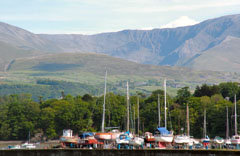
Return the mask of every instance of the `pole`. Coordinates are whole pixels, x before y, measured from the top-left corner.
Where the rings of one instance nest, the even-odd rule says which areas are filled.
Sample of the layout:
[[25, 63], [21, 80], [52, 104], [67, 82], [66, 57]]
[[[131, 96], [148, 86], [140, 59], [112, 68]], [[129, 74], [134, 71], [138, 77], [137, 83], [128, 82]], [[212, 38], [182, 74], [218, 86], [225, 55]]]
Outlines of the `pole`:
[[226, 139], [230, 138], [229, 137], [229, 127], [228, 114], [228, 107], [226, 106], [227, 117], [226, 121], [227, 119], [226, 124]]
[[237, 115], [236, 102], [236, 93], [234, 97], [235, 107], [235, 135], [237, 135]]
[[104, 93], [104, 97], [103, 110], [102, 123], [102, 127], [101, 131], [104, 132], [105, 116], [105, 107], [106, 93], [106, 86], [107, 76], [107, 72], [106, 70], [105, 77], [105, 84]]
[[138, 114], [138, 137], [139, 135], [140, 122], [140, 118], [139, 115], [140, 117], [139, 112], [140, 114], [139, 109], [139, 96], [137, 96], [137, 100]]
[[134, 106], [133, 113], [133, 131], [135, 135], [135, 108]]
[[129, 88], [128, 84], [128, 80], [127, 82], [127, 131], [129, 131], [129, 89], [128, 86]]
[[160, 102], [159, 93], [158, 95], [158, 118], [159, 124], [158, 122], [158, 127], [160, 127], [161, 118], [160, 113]]
[[187, 105], [187, 136], [190, 136], [190, 129], [189, 116], [189, 111], [188, 102]]
[[167, 117], [166, 108], [167, 110], [166, 103], [166, 79], [164, 79], [164, 108], [165, 106], [164, 111], [165, 115], [164, 113], [165, 117], [165, 127], [167, 130]]
[[205, 139], [206, 137], [206, 108], [204, 108], [204, 135], [203, 133]]

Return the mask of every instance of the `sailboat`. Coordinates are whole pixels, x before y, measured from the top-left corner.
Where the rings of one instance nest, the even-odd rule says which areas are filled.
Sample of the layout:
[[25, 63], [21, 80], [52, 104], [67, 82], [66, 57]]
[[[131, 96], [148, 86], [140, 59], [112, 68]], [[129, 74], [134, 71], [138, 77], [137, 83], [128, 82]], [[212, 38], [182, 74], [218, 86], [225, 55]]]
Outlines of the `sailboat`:
[[192, 145], [193, 143], [193, 141], [190, 137], [190, 132], [189, 117], [189, 108], [187, 103], [186, 115], [187, 123], [187, 135], [178, 135], [174, 137], [174, 142], [178, 144], [187, 144]]
[[[153, 134], [149, 132], [145, 132], [145, 137], [146, 143], [148, 143], [155, 142], [155, 138]], [[160, 101], [159, 94], [158, 95], [158, 127], [160, 127], [161, 123], [160, 125], [161, 121], [160, 106]]]
[[35, 149], [36, 147], [37, 146], [31, 143], [30, 142], [31, 138], [30, 140], [30, 132], [29, 130], [28, 141], [21, 145], [23, 147], [21, 148], [28, 149]]
[[166, 102], [167, 104], [166, 95], [166, 78], [164, 81], [164, 105], [165, 103], [164, 108], [165, 108], [164, 111], [165, 115], [164, 113], [165, 117], [165, 127], [158, 127], [155, 131], [154, 137], [156, 142], [169, 143], [171, 143], [173, 140], [173, 132], [167, 130], [167, 114], [166, 109], [167, 111]]
[[206, 108], [204, 108], [204, 129], [203, 134], [204, 138], [201, 140], [205, 147], [206, 146], [210, 143], [210, 138], [207, 136], [206, 131]]
[[127, 125], [126, 129], [127, 127], [127, 132], [124, 132], [126, 133], [120, 135], [119, 138], [116, 139], [116, 143], [118, 144], [118, 148], [120, 148], [121, 145], [129, 145], [133, 147], [133, 146], [138, 147], [144, 144], [144, 139], [139, 137], [134, 137], [130, 131], [130, 120], [129, 113], [130, 115], [129, 107], [130, 109], [129, 98], [129, 89], [128, 80], [127, 82]]
[[98, 140], [103, 140], [101, 141], [107, 140], [111, 140], [112, 138], [112, 133], [109, 133], [105, 132], [105, 125], [104, 127], [105, 123], [105, 109], [106, 93], [106, 86], [107, 76], [107, 72], [106, 70], [105, 76], [105, 80], [104, 95], [103, 110], [102, 119], [102, 123], [101, 132], [99, 133], [97, 133], [93, 136]]
[[226, 116], [227, 114], [226, 119], [226, 139], [224, 140], [225, 144], [231, 144], [231, 141], [229, 137], [229, 125], [228, 112], [228, 106], [226, 106]]
[[116, 142], [119, 150], [121, 147], [122, 146], [129, 145], [129, 143], [133, 136], [132, 135], [130, 132], [129, 125], [130, 127], [129, 114], [129, 91], [128, 80], [127, 82], [127, 86], [126, 84], [127, 90], [127, 124], [126, 128], [127, 132], [124, 132], [126, 133], [120, 135], [116, 140]]
[[237, 115], [236, 100], [236, 95], [234, 96], [235, 110], [235, 117], [234, 115], [235, 119], [235, 135], [233, 135], [231, 139], [231, 143], [236, 145], [240, 144], [240, 137], [237, 132]]

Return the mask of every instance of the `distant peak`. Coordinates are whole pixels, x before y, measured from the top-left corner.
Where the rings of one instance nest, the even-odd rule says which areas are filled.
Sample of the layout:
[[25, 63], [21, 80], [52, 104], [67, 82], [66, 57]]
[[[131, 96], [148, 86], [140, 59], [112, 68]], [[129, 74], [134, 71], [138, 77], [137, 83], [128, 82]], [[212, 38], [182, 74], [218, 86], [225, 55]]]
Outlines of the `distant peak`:
[[192, 19], [187, 16], [181, 16], [181, 17], [167, 24], [160, 27], [161, 28], [174, 28], [178, 27], [189, 26], [194, 25], [200, 23]]

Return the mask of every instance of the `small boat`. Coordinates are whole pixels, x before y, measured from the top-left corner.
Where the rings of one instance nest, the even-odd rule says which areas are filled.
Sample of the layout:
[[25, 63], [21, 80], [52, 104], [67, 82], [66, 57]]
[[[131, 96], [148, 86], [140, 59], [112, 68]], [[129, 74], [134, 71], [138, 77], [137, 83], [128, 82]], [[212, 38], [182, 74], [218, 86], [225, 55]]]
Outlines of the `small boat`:
[[77, 144], [77, 143], [79, 139], [79, 137], [77, 136], [73, 136], [73, 131], [70, 129], [65, 129], [63, 130], [63, 134], [60, 138], [60, 142], [63, 147], [66, 146], [70, 146], [72, 144]]
[[189, 144], [191, 142], [191, 138], [189, 136], [183, 135], [178, 135], [174, 137], [174, 142], [178, 144]]
[[232, 136], [231, 140], [231, 144], [240, 144], [240, 136], [239, 135], [235, 135], [233, 136]]
[[218, 136], [217, 135], [214, 139], [214, 142], [218, 144], [223, 144], [224, 143], [224, 139]]
[[155, 142], [155, 138], [152, 133], [148, 132], [145, 132], [145, 138], [146, 142]]
[[154, 137], [156, 142], [160, 142], [171, 143], [173, 140], [173, 132], [168, 131], [165, 127], [160, 127], [155, 130], [155, 134]]
[[112, 135], [112, 140], [116, 140], [118, 138], [120, 138], [118, 137], [122, 134], [118, 129], [114, 129], [111, 131]]
[[210, 139], [206, 134], [205, 138], [201, 139], [201, 141], [203, 144], [207, 144], [210, 143]]
[[8, 149], [21, 149], [21, 146], [19, 145], [10, 145], [9, 144]]
[[129, 144], [129, 142], [131, 139], [131, 137], [125, 133], [123, 135], [122, 133], [119, 137], [119, 138], [116, 139], [116, 142], [118, 145], [123, 144]]
[[98, 148], [97, 145], [103, 145], [103, 142], [99, 142], [96, 138], [95, 140], [94, 133], [90, 132], [84, 132], [86, 133], [82, 133], [79, 137], [78, 146], [79, 144], [80, 148], [84, 148], [86, 147], [90, 149], [94, 148]]
[[231, 144], [231, 139], [226, 139], [225, 138], [224, 143], [228, 145]]
[[144, 142], [144, 139], [139, 137], [136, 137], [132, 138], [129, 142], [130, 145], [140, 147], [138, 146], [143, 146]]
[[30, 130], [28, 136], [28, 141], [21, 145], [22, 148], [25, 149], [35, 149], [36, 147], [37, 146], [29, 142], [31, 141], [30, 136]]
[[103, 132], [99, 132], [101, 133], [97, 133], [93, 136], [98, 140], [104, 140], [102, 141], [107, 140], [112, 140], [112, 138], [113, 134], [111, 133]]
[[237, 115], [236, 100], [236, 94], [234, 98], [235, 100], [234, 99], [235, 103], [235, 116], [234, 114], [235, 120], [235, 134], [236, 135], [232, 136], [231, 140], [231, 144], [240, 144], [240, 137], [237, 132]]
[[23, 147], [21, 148], [28, 149], [35, 149], [36, 147], [34, 144], [26, 142], [27, 143], [25, 143], [21, 145]]

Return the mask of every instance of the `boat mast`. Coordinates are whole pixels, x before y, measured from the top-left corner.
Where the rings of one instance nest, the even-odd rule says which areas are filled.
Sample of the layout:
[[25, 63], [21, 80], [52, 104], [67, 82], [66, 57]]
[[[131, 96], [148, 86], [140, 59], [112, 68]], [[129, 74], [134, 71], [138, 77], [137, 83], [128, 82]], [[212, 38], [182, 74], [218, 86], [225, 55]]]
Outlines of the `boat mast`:
[[29, 132], [28, 136], [29, 134], [28, 139], [28, 143], [30, 143], [30, 139], [31, 141], [30, 136], [30, 130]]
[[187, 104], [187, 111], [186, 109], [187, 113], [187, 136], [190, 136], [190, 129], [189, 116], [189, 111], [188, 102]]
[[140, 124], [139, 111], [139, 96], [137, 94], [137, 100], [138, 114], [138, 135], [139, 137], [139, 132]]
[[167, 117], [166, 108], [167, 110], [166, 103], [166, 79], [164, 79], [164, 108], [165, 106], [164, 111], [165, 115], [164, 113], [165, 117], [165, 127], [167, 130]]
[[104, 132], [105, 116], [105, 107], [106, 93], [106, 86], [107, 76], [107, 72], [106, 70], [105, 77], [105, 84], [104, 93], [104, 97], [103, 110], [102, 123], [102, 127], [101, 131]]
[[135, 108], [134, 106], [133, 113], [133, 131], [135, 135], [135, 127], [136, 129], [135, 124]]
[[229, 127], [228, 114], [228, 106], [226, 106], [227, 117], [226, 126], [226, 139], [230, 138], [229, 137]]
[[158, 122], [158, 127], [160, 127], [161, 118], [160, 113], [160, 102], [159, 93], [158, 95], [158, 118], [159, 124]]
[[129, 131], [129, 91], [128, 80], [127, 83], [127, 131]]
[[234, 97], [235, 107], [235, 135], [237, 135], [237, 115], [236, 102], [236, 93]]
[[203, 133], [205, 139], [206, 137], [206, 108], [204, 106], [204, 133], [203, 131], [204, 135]]

